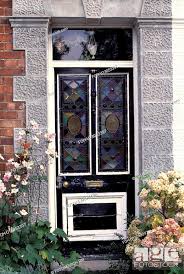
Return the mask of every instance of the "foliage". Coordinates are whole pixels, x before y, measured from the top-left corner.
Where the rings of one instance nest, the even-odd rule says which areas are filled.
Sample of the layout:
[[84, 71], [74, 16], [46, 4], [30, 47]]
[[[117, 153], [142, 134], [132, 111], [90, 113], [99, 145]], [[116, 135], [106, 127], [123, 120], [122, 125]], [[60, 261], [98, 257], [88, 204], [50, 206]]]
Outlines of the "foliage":
[[[49, 222], [39, 220], [41, 189], [46, 180], [47, 163], [57, 156], [53, 148], [53, 141], [54, 135], [46, 133], [40, 131], [36, 122], [32, 121], [30, 129], [21, 130], [19, 133], [19, 150], [15, 156], [7, 161], [7, 170], [2, 176], [0, 183], [0, 266], [4, 269], [5, 273], [33, 273], [37, 274], [48, 273], [52, 262], [57, 262], [63, 265], [71, 264], [79, 259], [79, 255], [73, 251], [67, 258], [62, 255], [61, 249], [63, 237], [67, 242], [67, 237], [63, 230], [58, 228], [52, 233]], [[44, 156], [42, 150], [41, 155], [37, 155], [40, 143], [45, 151]], [[1, 154], [0, 159], [5, 160]], [[34, 197], [37, 193], [37, 198]]]
[[132, 221], [128, 229], [128, 243], [126, 247], [126, 254], [132, 257], [135, 247], [168, 247], [177, 248], [182, 259], [184, 256], [184, 178], [182, 174], [175, 171], [169, 171], [166, 173], [161, 172], [156, 180], [149, 180], [143, 184], [143, 186], [139, 194], [141, 201], [141, 206], [143, 214], [141, 218], [137, 218]]
[[172, 267], [168, 274], [184, 274], [184, 270], [183, 267], [174, 267], [173, 269]]

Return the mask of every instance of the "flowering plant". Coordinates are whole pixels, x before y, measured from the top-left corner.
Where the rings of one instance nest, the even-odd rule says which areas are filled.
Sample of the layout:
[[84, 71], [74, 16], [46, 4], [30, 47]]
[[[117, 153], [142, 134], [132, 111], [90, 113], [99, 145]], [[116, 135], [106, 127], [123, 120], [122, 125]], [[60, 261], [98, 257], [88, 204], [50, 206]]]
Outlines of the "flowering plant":
[[[57, 156], [54, 149], [53, 144], [54, 135], [46, 133], [40, 130], [37, 123], [32, 121], [29, 129], [23, 129], [19, 131], [18, 140], [19, 146], [14, 157], [6, 161], [7, 171], [1, 176], [0, 183], [0, 265], [12, 268], [16, 271], [22, 271], [22, 268], [27, 269], [29, 274], [35, 270], [39, 273], [48, 273], [51, 262], [58, 262], [63, 264], [75, 261], [79, 256], [73, 251], [68, 258], [63, 257], [60, 249], [62, 237], [68, 240], [63, 230], [58, 228], [52, 233], [50, 225], [47, 221], [38, 220], [41, 212], [40, 201], [43, 185], [47, 183], [47, 163]], [[1, 160], [5, 160], [1, 154], [0, 156]]]
[[132, 256], [134, 252], [135, 247], [169, 247], [178, 248], [180, 256], [183, 256], [184, 244], [184, 178], [182, 174], [175, 171], [169, 171], [166, 173], [160, 173], [157, 179], [153, 180], [148, 180], [143, 186], [139, 194], [143, 216], [139, 219], [137, 218], [132, 221], [128, 229], [128, 243], [126, 247], [126, 255]]

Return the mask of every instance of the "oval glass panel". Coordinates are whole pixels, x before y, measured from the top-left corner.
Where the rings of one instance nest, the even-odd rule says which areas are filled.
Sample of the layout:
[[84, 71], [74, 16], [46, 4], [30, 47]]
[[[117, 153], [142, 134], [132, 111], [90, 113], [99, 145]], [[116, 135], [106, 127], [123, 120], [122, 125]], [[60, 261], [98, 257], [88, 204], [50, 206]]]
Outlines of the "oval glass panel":
[[80, 133], [82, 126], [82, 124], [79, 116], [77, 115], [72, 115], [68, 120], [68, 129], [73, 136], [74, 134], [74, 136]]
[[109, 131], [111, 133], [116, 133], [118, 131], [120, 124], [120, 122], [118, 118], [115, 114], [110, 114], [106, 119], [105, 124], [107, 131]]

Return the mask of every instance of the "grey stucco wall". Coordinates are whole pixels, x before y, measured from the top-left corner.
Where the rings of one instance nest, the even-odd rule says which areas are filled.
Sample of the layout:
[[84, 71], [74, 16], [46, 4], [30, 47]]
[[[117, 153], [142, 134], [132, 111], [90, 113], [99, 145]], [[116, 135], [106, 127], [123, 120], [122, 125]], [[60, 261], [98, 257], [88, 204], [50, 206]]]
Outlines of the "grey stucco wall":
[[[13, 30], [13, 45], [15, 50], [25, 50], [26, 62], [25, 60], [26, 66], [25, 76], [15, 76], [13, 86], [13, 95], [14, 101], [26, 101], [26, 123], [29, 128], [30, 120], [35, 120], [39, 125], [40, 129], [43, 131], [47, 131], [47, 73], [48, 47], [48, 19], [43, 18], [32, 20], [26, 18], [22, 19], [17, 19], [10, 19]], [[48, 219], [48, 181], [43, 181], [41, 185], [41, 195], [39, 215], [44, 219]], [[45, 155], [45, 146], [41, 143], [36, 152], [36, 157], [38, 161], [41, 164], [43, 160], [43, 155]], [[36, 202], [38, 194], [38, 182], [35, 186], [35, 190], [33, 200], [33, 205], [37, 206]], [[14, 137], [15, 141], [15, 150], [16, 148], [17, 133], [18, 129], [15, 129], [15, 133]]]
[[[60, 13], [61, 20], [65, 9], [64, 16], [68, 10], [68, 22], [75, 22], [73, 26], [82, 20], [88, 23], [93, 22], [97, 22], [100, 24], [101, 15], [105, 16], [101, 22], [107, 22], [109, 26], [115, 17], [121, 23], [126, 15], [129, 17], [131, 23], [136, 22], [136, 28], [138, 36], [138, 73], [139, 77], [138, 82], [139, 105], [134, 107], [139, 107], [140, 117], [139, 122], [140, 137], [139, 141], [140, 149], [140, 173], [148, 172], [155, 175], [162, 170], [167, 170], [173, 168], [172, 144], [173, 140], [172, 133], [172, 103], [173, 99], [172, 90], [172, 38], [171, 19], [172, 13], [171, 0], [104, 0], [106, 1], [98, 0], [60, 0], [21, 0], [13, 0], [13, 18], [11, 22], [13, 28], [14, 40], [14, 49], [26, 50], [26, 72], [25, 76], [14, 77], [14, 100], [20, 101], [26, 101], [27, 125], [29, 125], [31, 119], [36, 120], [45, 131], [47, 128], [47, 99], [48, 81], [47, 77], [48, 55], [48, 30], [49, 16], [52, 16], [52, 21]], [[46, 183], [42, 190], [41, 211], [41, 217], [48, 218], [48, 188]], [[38, 158], [43, 153], [42, 148], [39, 149]], [[59, 3], [63, 4], [63, 9], [59, 10]], [[75, 10], [73, 13], [71, 7], [75, 3]], [[87, 17], [93, 21], [85, 21]], [[128, 6], [128, 14], [125, 12]]]
[[172, 15], [172, 0], [148, 0], [144, 2], [142, 10], [141, 17], [138, 21], [139, 41], [139, 61], [140, 71], [139, 75], [140, 79], [139, 84], [139, 92], [141, 96], [141, 122], [142, 144], [142, 172], [156, 175], [161, 171], [165, 171], [173, 168], [173, 135], [172, 131], [173, 113], [173, 99], [172, 76], [172, 23], [171, 19]]

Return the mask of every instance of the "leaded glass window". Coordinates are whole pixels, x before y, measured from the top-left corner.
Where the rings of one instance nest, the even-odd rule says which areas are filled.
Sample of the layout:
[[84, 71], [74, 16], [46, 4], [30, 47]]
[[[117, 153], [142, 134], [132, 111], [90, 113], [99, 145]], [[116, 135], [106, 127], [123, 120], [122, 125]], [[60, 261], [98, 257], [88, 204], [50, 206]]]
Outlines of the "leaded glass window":
[[98, 137], [98, 171], [103, 171], [107, 172], [114, 171], [119, 172], [128, 170], [128, 157], [129, 153], [128, 148], [128, 112], [127, 108], [128, 102], [127, 97], [128, 93], [127, 86], [127, 74], [110, 74], [97, 77], [97, 92], [98, 96], [97, 111], [98, 112], [97, 119], [97, 124], [98, 132], [106, 132]]
[[80, 140], [85, 138], [89, 136], [90, 132], [89, 131], [89, 75], [60, 75], [58, 79], [59, 79], [59, 100], [60, 104], [59, 109], [59, 118], [60, 146], [60, 162], [61, 170], [66, 173], [84, 172], [86, 173], [90, 171], [90, 163], [89, 159], [90, 155], [89, 146], [89, 142], [80, 143]]

